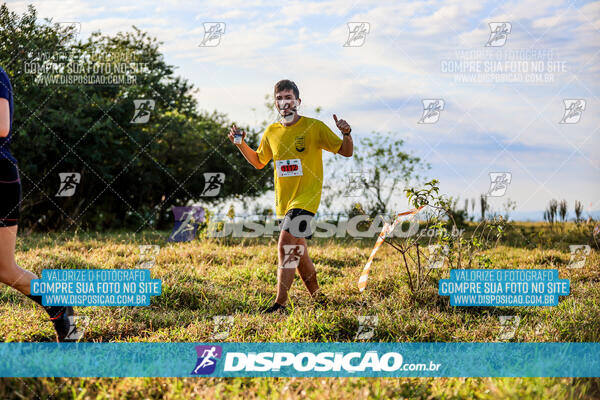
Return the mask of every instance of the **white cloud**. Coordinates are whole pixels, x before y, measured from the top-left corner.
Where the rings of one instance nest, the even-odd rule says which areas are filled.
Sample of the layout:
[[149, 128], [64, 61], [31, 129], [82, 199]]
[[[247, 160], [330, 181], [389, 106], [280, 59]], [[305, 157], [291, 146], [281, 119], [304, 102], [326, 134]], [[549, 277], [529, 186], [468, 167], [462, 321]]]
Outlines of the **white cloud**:
[[[41, 16], [82, 22], [82, 35], [98, 29], [108, 34], [126, 30], [135, 25], [164, 42], [162, 49], [168, 62], [180, 66], [178, 73], [193, 81], [200, 89], [198, 100], [203, 109], [225, 112], [236, 121], [253, 124], [264, 119], [264, 96], [278, 79], [291, 78], [299, 84], [303, 103], [300, 109], [310, 116], [317, 105], [324, 108], [321, 118], [332, 127], [331, 112], [342, 116], [353, 124], [353, 131], [368, 134], [373, 130], [395, 132], [411, 142], [407, 144], [428, 153], [437, 143], [453, 143], [464, 147], [465, 151], [450, 154], [441, 147], [430, 153], [438, 172], [455, 171], [468, 179], [485, 184], [491, 155], [477, 147], [502, 149], [495, 140], [505, 145], [514, 141], [511, 153], [520, 161], [504, 156], [495, 167], [509, 166], [517, 171], [528, 167], [537, 180], [522, 170], [514, 186], [517, 201], [527, 202], [532, 188], [538, 188], [545, 179], [551, 180], [524, 208], [540, 209], [551, 193], [569, 191], [571, 197], [598, 198], [599, 188], [586, 182], [599, 176], [600, 157], [591, 150], [599, 147], [600, 137], [595, 130], [600, 125], [597, 75], [600, 71], [600, 58], [596, 44], [600, 38], [600, 1], [573, 6], [567, 0], [492, 2], [473, 0], [433, 1], [289, 1], [281, 3], [239, 0], [212, 0], [199, 3], [190, 0], [144, 1], [131, 6], [114, 1], [101, 3], [65, 0], [35, 2]], [[451, 74], [441, 74], [440, 60], [456, 57], [455, 50], [482, 49], [489, 36], [488, 22], [509, 21], [514, 26], [503, 51], [523, 48], [552, 49], [560, 60], [568, 63], [568, 73], [557, 74], [555, 83], [537, 86], [520, 84], [476, 85], [456, 84]], [[418, 126], [422, 98], [444, 98], [447, 105], [437, 125]], [[587, 108], [579, 124], [569, 126], [557, 124], [563, 113], [562, 98], [587, 98]], [[228, 25], [219, 47], [200, 48], [204, 21], [223, 21]], [[363, 47], [347, 48], [342, 46], [348, 35], [346, 22], [369, 22], [371, 30]], [[581, 148], [554, 177], [549, 176], [564, 160], [551, 160], [575, 150], [572, 145]], [[464, 186], [463, 177], [452, 175], [446, 186], [457, 194]], [[12, 2], [10, 8], [23, 13], [27, 2]], [[568, 178], [569, 174], [579, 169], [587, 172], [580, 177]]]

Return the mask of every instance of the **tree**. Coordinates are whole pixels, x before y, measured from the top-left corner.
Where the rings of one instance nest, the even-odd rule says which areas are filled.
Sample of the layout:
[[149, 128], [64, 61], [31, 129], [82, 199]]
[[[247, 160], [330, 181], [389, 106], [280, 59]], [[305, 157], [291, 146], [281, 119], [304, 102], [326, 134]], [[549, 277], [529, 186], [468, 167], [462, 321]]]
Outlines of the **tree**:
[[[186, 205], [201, 200], [210, 205], [232, 198], [253, 198], [273, 187], [269, 171], [260, 171], [241, 161], [237, 150], [226, 137], [230, 122], [224, 114], [200, 112], [193, 94], [196, 89], [185, 79], [174, 75], [174, 67], [165, 62], [159, 48], [161, 43], [137, 28], [111, 36], [95, 32], [85, 41], [75, 41], [73, 27], [60, 27], [49, 20], [39, 21], [32, 5], [21, 17], [10, 11], [5, 4], [0, 9], [0, 62], [10, 76], [14, 91], [15, 106], [12, 150], [19, 162], [24, 193], [21, 225], [43, 229], [72, 229], [78, 227], [95, 229], [118, 228], [164, 228], [172, 223], [171, 207]], [[127, 84], [65, 84], [47, 83], [52, 79], [64, 76], [83, 76], [73, 71], [100, 71], [95, 76], [115, 75], [117, 70]], [[58, 172], [79, 172], [81, 180], [73, 197], [55, 197], [59, 185]], [[224, 184], [218, 197], [202, 197], [206, 172], [225, 172]], [[149, 99], [155, 102], [148, 123], [132, 124], [135, 99]], [[246, 128], [248, 145], [258, 146], [258, 133]]]
[[[395, 139], [391, 136], [374, 132], [371, 136], [360, 140], [360, 145], [355, 145], [354, 154], [349, 164], [346, 159], [339, 163], [334, 159], [329, 160], [329, 165], [334, 167], [329, 181], [337, 181], [341, 187], [333, 187], [324, 202], [331, 205], [334, 199], [339, 199], [344, 196], [346, 189], [349, 173], [358, 173], [357, 178], [364, 190], [361, 199], [362, 209], [371, 217], [389, 212], [390, 201], [400, 185], [406, 185], [412, 179], [417, 180], [421, 179], [419, 172], [430, 168], [429, 164], [423, 162], [420, 158], [403, 151], [404, 139]], [[353, 204], [347, 204], [351, 207], [345, 211], [350, 211]]]

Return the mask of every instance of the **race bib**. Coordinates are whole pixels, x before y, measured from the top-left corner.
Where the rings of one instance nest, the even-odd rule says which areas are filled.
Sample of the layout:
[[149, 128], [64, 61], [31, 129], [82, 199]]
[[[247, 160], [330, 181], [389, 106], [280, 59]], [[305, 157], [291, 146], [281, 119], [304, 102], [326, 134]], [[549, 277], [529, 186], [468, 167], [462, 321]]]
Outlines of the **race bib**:
[[303, 176], [302, 169], [301, 159], [290, 159], [288, 160], [276, 160], [275, 162], [277, 170], [278, 177]]

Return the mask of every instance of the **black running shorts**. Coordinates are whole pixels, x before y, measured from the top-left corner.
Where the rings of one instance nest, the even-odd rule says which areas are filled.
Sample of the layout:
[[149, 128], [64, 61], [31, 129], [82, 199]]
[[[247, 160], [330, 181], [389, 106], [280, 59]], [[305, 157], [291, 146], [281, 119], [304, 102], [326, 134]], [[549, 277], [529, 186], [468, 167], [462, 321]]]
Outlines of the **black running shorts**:
[[5, 227], [14, 226], [18, 224], [22, 194], [21, 184], [17, 165], [13, 161], [4, 158], [0, 158], [0, 228]]
[[279, 220], [279, 226], [282, 231], [287, 231], [295, 237], [300, 238], [312, 239], [312, 233], [310, 224], [315, 214], [306, 210], [298, 208], [295, 208], [288, 211], [282, 220]]

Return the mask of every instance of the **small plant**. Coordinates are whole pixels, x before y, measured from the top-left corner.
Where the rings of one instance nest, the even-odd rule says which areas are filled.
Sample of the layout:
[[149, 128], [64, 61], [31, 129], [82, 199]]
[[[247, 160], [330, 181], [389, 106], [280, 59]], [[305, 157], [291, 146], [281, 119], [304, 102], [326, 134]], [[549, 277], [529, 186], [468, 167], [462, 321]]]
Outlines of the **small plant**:
[[227, 213], [227, 216], [233, 221], [235, 217], [235, 208], [233, 204], [232, 205], [231, 204]]
[[488, 208], [487, 198], [486, 195], [482, 194], [481, 196], [480, 194], [480, 205], [481, 217], [481, 221], [484, 221], [485, 219], [485, 215], [486, 211]]
[[[439, 195], [439, 181], [434, 179], [424, 184], [422, 189], [408, 188], [405, 192], [410, 204], [420, 211], [419, 215], [423, 216], [425, 229], [421, 229], [414, 235], [404, 238], [389, 238], [385, 240], [388, 244], [401, 253], [401, 261], [407, 273], [409, 290], [414, 297], [423, 289], [432, 270], [440, 268], [447, 261], [449, 268], [471, 268], [475, 261], [478, 266], [488, 268], [492, 266], [492, 260], [487, 256], [480, 253], [496, 245], [505, 232], [507, 221], [500, 216], [492, 220], [482, 220], [470, 235], [464, 235], [462, 230], [457, 229], [456, 215], [460, 218], [462, 223], [465, 217], [463, 211], [457, 212], [456, 206], [457, 200], [450, 197]], [[435, 235], [429, 236], [424, 233], [434, 231]]]
[[510, 212], [515, 210], [516, 208], [516, 201], [513, 201], [509, 199], [507, 199], [507, 201], [503, 204], [504, 214], [504, 218], [507, 222], [509, 220], [510, 216]]
[[[351, 206], [346, 212], [349, 219], [350, 219], [356, 216], [361, 216], [368, 215], [364, 209], [363, 205], [359, 202], [355, 202], [351, 204]], [[373, 221], [373, 217], [370, 216], [365, 220], [360, 221], [356, 226], [359, 231], [363, 231], [367, 230], [370, 225]]]
[[544, 213], [544, 219], [552, 225], [553, 225], [556, 220], [558, 206], [558, 202], [554, 199], [552, 199], [549, 203]]
[[574, 209], [576, 217], [575, 221], [576, 223], [580, 223], [582, 221], [581, 217], [583, 212], [583, 205], [580, 201], [576, 200], [575, 203]]
[[567, 209], [567, 202], [566, 200], [562, 200], [559, 204], [559, 214], [562, 222], [564, 222], [566, 221]]

